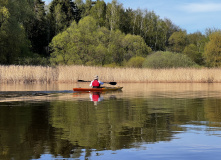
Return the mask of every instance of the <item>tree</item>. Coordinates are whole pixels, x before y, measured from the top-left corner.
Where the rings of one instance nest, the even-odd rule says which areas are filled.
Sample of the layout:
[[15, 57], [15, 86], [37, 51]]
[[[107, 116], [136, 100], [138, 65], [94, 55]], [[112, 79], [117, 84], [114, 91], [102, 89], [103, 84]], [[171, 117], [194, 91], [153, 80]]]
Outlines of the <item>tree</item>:
[[131, 24], [132, 31], [131, 34], [139, 35], [143, 37], [147, 45], [153, 50], [165, 50], [166, 48], [167, 42], [169, 37], [168, 36], [172, 30], [172, 24], [167, 23], [167, 21], [164, 21], [152, 11], [151, 12], [146, 10], [143, 11], [139, 9], [133, 12], [133, 16]]
[[197, 46], [195, 44], [191, 44], [187, 46], [186, 46], [183, 52], [184, 54], [191, 58], [191, 60], [197, 63], [198, 64], [202, 64], [203, 63], [202, 60], [202, 54], [199, 52], [198, 51]]
[[87, 16], [80, 20], [78, 24], [78, 28], [80, 32], [80, 34], [81, 50], [79, 52], [82, 62], [85, 64], [93, 59], [91, 59], [95, 53], [96, 40], [96, 34], [98, 26], [97, 25], [96, 26], [97, 22], [93, 17], [89, 16]]
[[93, 56], [94, 58], [95, 52], [96, 40], [95, 33], [97, 29], [96, 22], [92, 17], [88, 16], [79, 21], [79, 23], [73, 22], [70, 27], [53, 38], [51, 43], [50, 46], [52, 49], [51, 57], [51, 61], [56, 64], [86, 64], [90, 64], [90, 61], [93, 61]]
[[92, 0], [86, 0], [86, 2], [84, 6], [84, 12], [82, 13], [84, 13], [82, 17], [82, 18], [90, 15], [90, 11], [92, 7]]
[[123, 40], [125, 36], [120, 30], [115, 30], [117, 31], [111, 31], [110, 34], [110, 41], [108, 47], [108, 51], [110, 55], [110, 63], [114, 63], [119, 65], [121, 66], [124, 59], [124, 50], [122, 44], [122, 40]]
[[120, 20], [121, 14], [120, 16], [120, 11], [122, 8], [122, 4], [118, 4], [117, 0], [113, 0], [112, 3], [108, 3], [107, 5], [106, 18], [106, 27], [112, 31], [115, 30], [119, 29], [120, 25], [118, 24], [120, 24]]
[[19, 57], [29, 56], [30, 43], [28, 39], [27, 38], [24, 25], [28, 14], [24, 15], [22, 15], [22, 14], [24, 10], [20, 8], [23, 1], [23, 8], [27, 7], [27, 12], [29, 12], [28, 7], [29, 9], [29, 4], [22, 0], [18, 1], [17, 1], [7, 0], [9, 1], [4, 1], [4, 3], [0, 1], [4, 6], [1, 7], [1, 16], [0, 39], [0, 53], [1, 51], [0, 58], [0, 63], [3, 64], [15, 64], [17, 61]]
[[152, 51], [150, 47], [148, 47], [142, 37], [134, 35], [127, 34], [122, 41], [122, 45], [124, 49], [125, 53], [124, 54], [124, 60], [125, 58], [127, 62], [131, 57], [135, 56], [139, 56], [146, 57], [148, 53], [150, 53]]
[[133, 14], [134, 14], [132, 9], [128, 8], [128, 9], [125, 10], [127, 11], [121, 10], [121, 18], [120, 29], [123, 33], [128, 34], [130, 33], [131, 34], [133, 33], [133, 29], [132, 24]]
[[105, 26], [106, 16], [106, 3], [102, 0], [103, 1], [97, 0], [96, 4], [91, 8], [90, 13], [91, 16], [98, 21], [99, 28], [100, 27]]
[[95, 64], [100, 64], [102, 67], [105, 63], [107, 53], [108, 55], [108, 50], [107, 49], [104, 45], [100, 44], [95, 48], [95, 54], [93, 58], [95, 62]]
[[174, 32], [170, 37], [168, 41], [169, 41], [169, 50], [173, 52], [175, 52], [182, 53], [184, 49], [187, 44], [187, 41], [186, 32], [180, 31], [178, 32]]
[[5, 5], [8, 4], [6, 2], [8, 1], [5, 1], [1, 0], [0, 3], [0, 29], [1, 27], [2, 26], [4, 22], [6, 22], [10, 15], [8, 8], [7, 9]]
[[188, 42], [189, 44], [193, 44], [197, 47], [197, 51], [200, 53], [203, 53], [204, 51], [205, 43], [208, 41], [205, 35], [204, 35], [200, 32], [194, 32], [196, 33], [188, 34], [187, 36]]
[[57, 34], [63, 31], [68, 27], [69, 27], [71, 23], [75, 20], [77, 23], [80, 19], [80, 14], [79, 10], [74, 2], [71, 1], [73, 0], [61, 0], [63, 1], [57, 0], [53, 0], [51, 3], [50, 7], [50, 11], [48, 17], [51, 29], [50, 27], [50, 39], [51, 39]]
[[166, 25], [165, 30], [166, 31], [165, 46], [168, 46], [169, 44], [168, 39], [169, 41], [170, 36], [175, 32], [178, 32], [182, 30], [177, 26], [174, 24], [173, 24], [171, 20], [167, 18], [165, 18], [164, 21]]
[[48, 52], [46, 48], [47, 47], [49, 43], [48, 34], [48, 24], [46, 18], [46, 13], [44, 7], [45, 6], [44, 2], [41, 1], [43, 0], [34, 0], [32, 7], [34, 14], [33, 18], [29, 20], [29, 24], [28, 22], [26, 26], [26, 31], [28, 35], [29, 40], [31, 41], [31, 46], [32, 52], [37, 53], [44, 56], [48, 56]]
[[220, 67], [221, 65], [221, 42], [220, 44], [221, 40], [221, 31], [216, 31], [218, 32], [211, 33], [211, 35], [209, 37], [209, 41], [210, 42], [206, 43], [205, 48], [203, 55], [205, 59], [206, 65], [209, 67]]
[[51, 44], [50, 42], [50, 47], [52, 50], [51, 56], [50, 59], [52, 64], [66, 64], [64, 65], [73, 64], [81, 64], [81, 62], [78, 51], [79, 51], [78, 47], [80, 46], [78, 45], [80, 37], [76, 22], [73, 22], [71, 26], [65, 31], [60, 33], [53, 38]]

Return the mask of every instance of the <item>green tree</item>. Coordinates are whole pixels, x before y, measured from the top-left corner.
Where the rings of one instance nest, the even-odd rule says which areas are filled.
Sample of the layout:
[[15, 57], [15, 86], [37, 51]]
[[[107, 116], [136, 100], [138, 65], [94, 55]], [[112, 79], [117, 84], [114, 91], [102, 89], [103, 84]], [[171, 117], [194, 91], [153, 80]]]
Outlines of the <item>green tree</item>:
[[69, 27], [71, 23], [75, 20], [77, 22], [78, 22], [80, 18], [80, 14], [78, 9], [75, 3], [70, 0], [61, 0], [63, 1], [57, 0], [53, 0], [51, 3], [50, 7], [50, 11], [48, 15], [48, 17], [50, 24], [50, 39], [51, 39], [57, 34], [63, 31], [68, 27]]
[[90, 11], [90, 15], [98, 21], [99, 28], [100, 27], [105, 26], [106, 16], [106, 3], [102, 0], [103, 1], [97, 0], [96, 4], [92, 7]]
[[[20, 8], [23, 8], [27, 5], [27, 9], [29, 4], [22, 0], [19, 1], [15, 1], [9, 0], [2, 3], [5, 6], [1, 6], [1, 16], [0, 37], [0, 63], [3, 64], [12, 64], [16, 63], [19, 57], [23, 57], [29, 55], [30, 43], [27, 38], [24, 25], [27, 17], [26, 18], [27, 13], [26, 15], [22, 15], [22, 14], [24, 10]], [[20, 5], [24, 2], [22, 7]]]
[[8, 8], [6, 8], [7, 1], [2, 1], [4, 0], [0, 1], [0, 29], [1, 27], [2, 26], [4, 22], [6, 22], [10, 15]]
[[[105, 27], [100, 27], [102, 28], [98, 28], [96, 35], [96, 39], [97, 45], [95, 46], [100, 46], [96, 49], [97, 51], [95, 52], [99, 54], [97, 55], [104, 55], [105, 53], [105, 58], [103, 58], [102, 65], [113, 63], [113, 58], [109, 49], [111, 34], [111, 31], [109, 30]], [[97, 63], [100, 64], [100, 63], [101, 62]]]
[[129, 8], [120, 12], [123, 14], [121, 14], [121, 18], [120, 29], [123, 33], [128, 34], [130, 33], [131, 35], [133, 31], [132, 24], [133, 14], [133, 10]]
[[169, 44], [168, 39], [169, 41], [170, 36], [175, 32], [181, 31], [181, 29], [177, 26], [174, 24], [173, 23], [170, 19], [165, 18], [164, 21], [166, 25], [165, 28], [166, 33], [166, 37], [165, 40], [166, 38], [165, 45], [166, 46], [170, 45]]
[[150, 47], [148, 47], [142, 37], [134, 35], [127, 34], [122, 41], [122, 44], [125, 52], [124, 56], [124, 60], [125, 58], [127, 62], [131, 57], [135, 56], [139, 56], [146, 57], [148, 53], [150, 53], [152, 51]]
[[93, 61], [93, 56], [95, 55], [96, 41], [95, 35], [97, 27], [96, 22], [92, 17], [88, 16], [79, 21], [79, 23], [73, 22], [71, 26], [66, 30], [53, 38], [51, 43], [50, 46], [52, 49], [51, 57], [51, 61], [56, 64], [82, 64], [80, 63], [87, 64], [92, 64], [89, 62]]
[[83, 11], [82, 14], [83, 12], [82, 18], [90, 15], [90, 13], [92, 6], [92, 0], [86, 0], [86, 1], [84, 5]]
[[210, 42], [206, 43], [205, 48], [203, 55], [205, 59], [206, 65], [209, 67], [220, 67], [221, 65], [221, 42], [220, 44], [221, 40], [221, 31], [216, 31], [218, 32], [211, 33], [211, 35], [209, 37], [209, 41]]
[[48, 52], [46, 48], [47, 48], [49, 42], [48, 35], [48, 24], [46, 18], [46, 13], [44, 8], [45, 6], [44, 2], [41, 1], [43, 0], [34, 0], [32, 7], [34, 13], [33, 18], [29, 20], [29, 22], [26, 26], [26, 30], [28, 37], [31, 42], [31, 46], [32, 52], [37, 53], [43, 56], [48, 56]]
[[197, 51], [200, 53], [203, 53], [204, 51], [205, 43], [208, 41], [206, 36], [204, 35], [200, 32], [194, 32], [196, 33], [188, 34], [187, 36], [188, 42], [189, 44], [193, 44], [197, 47]]
[[198, 49], [196, 45], [194, 44], [189, 44], [191, 45], [186, 46], [183, 52], [183, 53], [189, 57], [195, 62], [198, 64], [202, 64], [202, 55], [199, 51], [198, 53]]
[[175, 52], [182, 53], [184, 49], [187, 44], [187, 37], [186, 32], [180, 31], [178, 32], [174, 32], [170, 37], [168, 41], [169, 41], [169, 47], [168, 49], [173, 52]]
[[80, 56], [83, 63], [85, 64], [92, 60], [92, 58], [95, 53], [96, 40], [96, 32], [98, 27], [97, 24], [96, 26], [97, 22], [93, 17], [89, 16], [85, 17], [79, 21], [78, 28], [80, 32], [80, 35], [81, 49], [79, 53]]
[[129, 25], [131, 26], [130, 33], [132, 34], [139, 35], [143, 37], [146, 43], [151, 49], [156, 51], [159, 50], [166, 50], [166, 46], [168, 45], [168, 40], [174, 31], [177, 31], [177, 27], [176, 26], [172, 24], [172, 22], [167, 19], [163, 20], [157, 15], [152, 10], [151, 12], [146, 10], [143, 11], [139, 9], [134, 11], [133, 11], [130, 17], [132, 17], [130, 21], [132, 22], [125, 24], [126, 25], [130, 24]]
[[114, 63], [119, 65], [121, 66], [124, 59], [124, 50], [122, 44], [122, 40], [123, 40], [125, 36], [120, 30], [115, 30], [117, 31], [111, 31], [110, 34], [110, 41], [108, 47], [109, 54], [111, 58], [110, 61], [110, 63]]
[[108, 55], [108, 50], [107, 49], [104, 45], [100, 44], [95, 48], [95, 55], [93, 57], [94, 61], [95, 59], [95, 64], [101, 65], [101, 66], [105, 65], [106, 57], [107, 53]]
[[60, 33], [56, 36], [53, 39], [51, 45], [52, 48], [53, 46], [53, 53], [51, 55], [52, 63], [57, 63], [58, 65], [59, 61], [61, 64], [65, 64], [65, 65], [69, 64], [70, 60], [71, 62], [72, 55], [71, 55], [72, 53], [69, 35], [67, 31], [63, 31], [65, 32]]
[[111, 30], [111, 31], [116, 30], [120, 28], [120, 19], [121, 15], [119, 14], [122, 12], [120, 12], [123, 7], [122, 8], [122, 4], [119, 4], [117, 0], [112, 0], [112, 2], [107, 4], [106, 19], [106, 27]]
[[79, 56], [79, 48], [80, 46], [78, 45], [80, 37], [80, 33], [77, 27], [77, 26], [76, 22], [73, 22], [69, 28], [65, 31], [61, 33], [60, 33], [53, 38], [51, 44], [50, 42], [50, 47], [52, 50], [50, 60], [52, 64], [66, 64], [64, 65], [73, 64], [80, 64], [82, 63]]

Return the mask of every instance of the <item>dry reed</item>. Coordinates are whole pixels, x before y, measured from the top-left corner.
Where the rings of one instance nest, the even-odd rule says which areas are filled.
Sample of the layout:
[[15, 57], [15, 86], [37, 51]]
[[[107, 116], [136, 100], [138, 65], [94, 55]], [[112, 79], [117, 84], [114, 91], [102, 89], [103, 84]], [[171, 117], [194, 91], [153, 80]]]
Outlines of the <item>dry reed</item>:
[[89, 81], [93, 79], [94, 75], [98, 75], [102, 81], [114, 81], [126, 83], [129, 82], [134, 82], [136, 83], [141, 82], [164, 83], [221, 83], [221, 69], [216, 68], [212, 69], [205, 68], [199, 69], [191, 68], [169, 69], [146, 69], [124, 68], [116, 68], [100, 67], [78, 66], [59, 66], [55, 68], [50, 67], [34, 66], [19, 66], [11, 65], [9, 66], [0, 66], [0, 83], [48, 83], [52, 82], [65, 83], [71, 83], [76, 82], [80, 79]]

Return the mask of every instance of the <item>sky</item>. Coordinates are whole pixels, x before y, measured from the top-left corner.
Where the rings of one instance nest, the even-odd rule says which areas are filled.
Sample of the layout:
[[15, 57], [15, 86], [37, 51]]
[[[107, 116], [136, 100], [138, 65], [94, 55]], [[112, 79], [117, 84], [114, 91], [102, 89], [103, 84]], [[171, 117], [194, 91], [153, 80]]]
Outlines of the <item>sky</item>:
[[[131, 8], [134, 10], [138, 9], [138, 8], [142, 10], [146, 9], [149, 11], [153, 11], [162, 19], [166, 18], [171, 20], [174, 24], [187, 31], [187, 33], [193, 33], [199, 31], [203, 33], [204, 33], [206, 29], [210, 28], [211, 29], [221, 29], [221, 1], [219, 0], [118, 0], [118, 3], [123, 4], [124, 9]], [[51, 2], [53, 0], [43, 0], [47, 4]], [[103, 0], [107, 3], [111, 3], [112, 0]]]

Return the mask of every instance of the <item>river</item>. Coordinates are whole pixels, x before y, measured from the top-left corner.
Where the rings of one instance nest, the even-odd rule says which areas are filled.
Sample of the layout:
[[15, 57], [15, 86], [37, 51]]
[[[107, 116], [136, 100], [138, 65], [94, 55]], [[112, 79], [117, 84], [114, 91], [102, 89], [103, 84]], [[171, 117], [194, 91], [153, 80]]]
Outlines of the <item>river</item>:
[[124, 87], [122, 91], [100, 93], [98, 94], [73, 92], [72, 88], [80, 86], [87, 88], [88, 84], [81, 83], [79, 84], [43, 84], [39, 85], [35, 84], [23, 85], [14, 84], [0, 85], [0, 159], [5, 160], [114, 160], [145, 160], [149, 159], [153, 160], [157, 159], [170, 160], [194, 160], [198, 159], [205, 160], [211, 159], [216, 160], [220, 159], [221, 155], [221, 84], [205, 83], [145, 83], [141, 84], [135, 83], [117, 84]]

